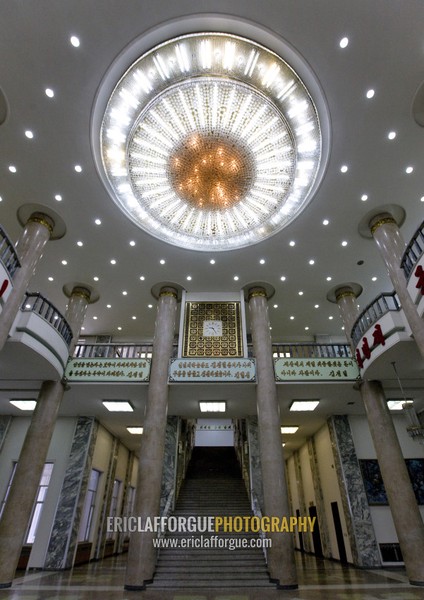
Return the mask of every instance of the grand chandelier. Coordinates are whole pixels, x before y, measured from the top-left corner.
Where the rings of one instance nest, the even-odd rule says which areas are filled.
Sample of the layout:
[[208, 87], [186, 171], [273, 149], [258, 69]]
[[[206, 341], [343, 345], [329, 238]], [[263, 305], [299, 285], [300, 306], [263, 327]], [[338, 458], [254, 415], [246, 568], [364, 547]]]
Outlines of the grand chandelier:
[[202, 33], [175, 38], [154, 48], [136, 61], [124, 74], [111, 94], [101, 125], [101, 158], [113, 198], [118, 205], [136, 224], [149, 233], [172, 244], [195, 250], [228, 250], [245, 246], [264, 240], [290, 223], [304, 208], [311, 199], [311, 191], [319, 170], [322, 144], [319, 121], [314, 102], [300, 78], [284, 60], [266, 48], [246, 39], [228, 34]]

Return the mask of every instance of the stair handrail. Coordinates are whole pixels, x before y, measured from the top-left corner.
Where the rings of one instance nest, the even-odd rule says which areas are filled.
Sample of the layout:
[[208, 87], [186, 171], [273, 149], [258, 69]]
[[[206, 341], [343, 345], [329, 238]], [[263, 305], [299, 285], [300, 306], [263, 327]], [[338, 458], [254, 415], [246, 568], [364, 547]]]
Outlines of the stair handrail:
[[[162, 515], [160, 516], [163, 518], [167, 519], [168, 516], [172, 513], [173, 509], [173, 507], [174, 489], [172, 489], [168, 495], [167, 498]], [[167, 530], [167, 527], [163, 528], [165, 529], [159, 528], [157, 535], [157, 539], [163, 538]], [[158, 550], [160, 550], [159, 545], [158, 546]], [[162, 522], [167, 522], [166, 520]]]
[[[259, 500], [255, 493], [253, 489], [251, 489], [251, 505], [254, 516], [259, 518], [262, 522], [263, 515], [261, 510]], [[268, 564], [267, 557], [267, 550], [265, 542], [262, 546], [262, 550], [265, 558], [266, 564]], [[261, 529], [259, 533], [259, 537], [263, 540], [266, 540], [265, 532]]]

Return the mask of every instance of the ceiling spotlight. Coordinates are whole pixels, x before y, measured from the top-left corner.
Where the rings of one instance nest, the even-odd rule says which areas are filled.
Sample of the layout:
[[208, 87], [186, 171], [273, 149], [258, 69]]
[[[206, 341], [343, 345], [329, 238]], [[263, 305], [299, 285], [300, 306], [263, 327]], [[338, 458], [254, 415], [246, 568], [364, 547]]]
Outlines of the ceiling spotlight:
[[289, 245], [292, 247], [294, 247], [296, 242], [292, 240], [292, 241], [289, 242]]
[[54, 197], [56, 201], [60, 201], [58, 202], [62, 201], [63, 198], [62, 197], [60, 194], [56, 194]]
[[8, 168], [11, 173], [16, 173], [17, 171], [17, 170], [16, 166], [12, 165], [8, 165], [10, 166]]
[[349, 43], [349, 39], [346, 37], [344, 37], [340, 40], [339, 45], [343, 49], [347, 47]]
[[375, 90], [373, 89], [369, 89], [366, 93], [366, 97], [369, 99], [373, 98], [375, 94]]
[[348, 170], [348, 166], [346, 165], [342, 165], [340, 169], [340, 170], [342, 173], [346, 173]]
[[80, 46], [80, 41], [78, 37], [73, 35], [72, 37], [71, 35], [70, 41], [72, 45], [72, 46], [76, 47], [76, 48]]
[[281, 276], [280, 279], [281, 281], [285, 281], [286, 279], [286, 277], [285, 276]]
[[50, 98], [53, 98], [55, 94], [54, 95], [54, 91], [50, 88], [46, 88], [45, 90], [45, 94]]
[[33, 139], [34, 137], [34, 135], [32, 131], [30, 130], [26, 130], [25, 132], [25, 136], [29, 139]]
[[362, 202], [363, 201], [367, 201], [368, 200], [368, 196], [367, 194], [363, 194], [361, 197]]
[[322, 223], [325, 227], [326, 226], [329, 224], [329, 220], [328, 219], [324, 219]]
[[94, 220], [96, 221], [94, 221], [96, 225], [101, 225], [102, 221], [98, 218], [96, 219]]
[[74, 168], [77, 173], [81, 173], [82, 172], [82, 168], [80, 164], [79, 166], [78, 164], [74, 166]]
[[212, 259], [209, 261], [211, 265], [214, 265], [216, 261], [213, 259]]
[[409, 174], [413, 172], [414, 168], [412, 166], [408, 166], [405, 170], [406, 173]]
[[387, 136], [389, 140], [391, 140], [395, 139], [397, 134], [396, 133], [395, 131], [390, 131]]

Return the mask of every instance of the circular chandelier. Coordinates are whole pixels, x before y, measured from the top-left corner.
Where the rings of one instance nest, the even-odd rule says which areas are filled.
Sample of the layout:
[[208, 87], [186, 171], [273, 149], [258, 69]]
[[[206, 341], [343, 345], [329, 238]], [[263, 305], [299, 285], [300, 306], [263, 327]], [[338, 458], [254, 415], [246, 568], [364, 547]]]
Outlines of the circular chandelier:
[[300, 213], [311, 199], [320, 164], [322, 142], [319, 121], [314, 102], [300, 78], [284, 60], [264, 47], [244, 38], [221, 33], [199, 33], [175, 38], [152, 49], [136, 61], [122, 77], [112, 92], [101, 125], [101, 158], [113, 198], [126, 215], [145, 231], [167, 242], [182, 247], [202, 251], [235, 249], [262, 241], [282, 229]]

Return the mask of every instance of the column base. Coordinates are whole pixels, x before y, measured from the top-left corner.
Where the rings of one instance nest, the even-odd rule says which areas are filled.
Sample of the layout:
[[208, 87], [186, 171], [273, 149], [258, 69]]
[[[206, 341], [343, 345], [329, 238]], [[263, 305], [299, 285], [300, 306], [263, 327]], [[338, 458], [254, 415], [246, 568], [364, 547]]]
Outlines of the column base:
[[298, 585], [297, 583], [293, 584], [289, 584], [285, 585], [286, 584], [281, 584], [279, 579], [269, 577], [269, 581], [272, 583], [276, 584], [276, 588], [279, 590], [293, 590], [298, 589]]
[[415, 581], [411, 580], [409, 581], [410, 585], [412, 585], [422, 587], [424, 587], [424, 581]]
[[12, 586], [12, 582], [8, 582], [10, 583], [0, 583], [0, 589], [10, 588]]

